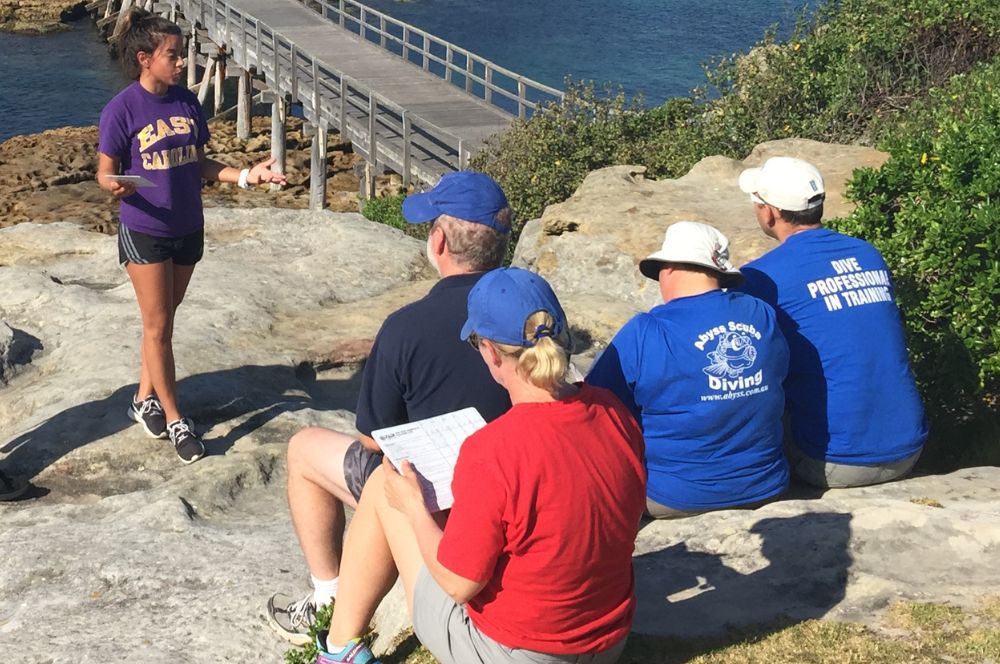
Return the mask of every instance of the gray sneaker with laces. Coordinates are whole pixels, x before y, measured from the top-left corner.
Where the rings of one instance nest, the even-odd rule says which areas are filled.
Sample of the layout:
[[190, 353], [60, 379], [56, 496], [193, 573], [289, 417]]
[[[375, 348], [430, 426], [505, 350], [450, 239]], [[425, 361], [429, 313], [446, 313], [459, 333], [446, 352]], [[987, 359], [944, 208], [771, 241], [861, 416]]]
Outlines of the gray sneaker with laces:
[[168, 437], [166, 418], [162, 406], [155, 395], [150, 395], [138, 403], [133, 399], [127, 413], [130, 418], [141, 425], [148, 436], [159, 439], [163, 439]]
[[305, 645], [312, 642], [309, 632], [316, 619], [317, 607], [313, 601], [313, 594], [311, 590], [305, 597], [297, 600], [292, 596], [281, 593], [277, 593], [270, 598], [267, 603], [267, 613], [268, 621], [272, 628], [287, 641], [296, 645]]
[[167, 424], [167, 429], [170, 439], [174, 444], [176, 453], [185, 464], [193, 463], [204, 456], [205, 450], [202, 442], [195, 433], [193, 423], [189, 418], [183, 418]]

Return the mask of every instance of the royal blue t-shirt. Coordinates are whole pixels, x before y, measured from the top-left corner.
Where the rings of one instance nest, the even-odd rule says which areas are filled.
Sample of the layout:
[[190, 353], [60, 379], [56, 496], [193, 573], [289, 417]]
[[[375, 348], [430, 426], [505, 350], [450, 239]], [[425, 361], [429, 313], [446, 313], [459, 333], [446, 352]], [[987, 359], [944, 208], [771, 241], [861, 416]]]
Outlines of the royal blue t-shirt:
[[647, 494], [653, 501], [678, 510], [705, 510], [736, 506], [768, 499], [784, 491], [790, 478], [782, 446], [783, 383], [788, 367], [788, 349], [771, 306], [746, 294], [715, 290], [699, 295], [674, 299], [628, 321], [596, 361], [586, 382], [610, 389], [632, 410], [643, 429], [646, 444]]
[[794, 441], [805, 454], [815, 459], [850, 465], [889, 463], [914, 455], [922, 448], [928, 433], [922, 404], [908, 362], [903, 329], [888, 268], [879, 252], [870, 243], [823, 228], [797, 232], [771, 251], [741, 269], [746, 278], [741, 288], [773, 305], [790, 347], [791, 363], [785, 390]]
[[363, 434], [370, 435], [373, 430], [436, 416], [471, 406], [476, 408], [488, 423], [511, 407], [508, 393], [492, 377], [480, 354], [459, 336], [467, 317], [468, 294], [483, 272], [446, 277], [438, 281], [426, 296], [392, 313], [383, 323], [364, 368], [357, 409], [356, 427]]

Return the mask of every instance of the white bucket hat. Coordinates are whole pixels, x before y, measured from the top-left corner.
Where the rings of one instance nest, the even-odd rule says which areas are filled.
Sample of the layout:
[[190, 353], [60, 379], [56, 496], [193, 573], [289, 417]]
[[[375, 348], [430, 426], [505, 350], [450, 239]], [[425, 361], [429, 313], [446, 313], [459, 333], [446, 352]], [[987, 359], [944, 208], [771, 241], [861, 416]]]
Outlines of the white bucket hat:
[[640, 272], [649, 279], [657, 280], [663, 263], [678, 263], [699, 266], [718, 272], [722, 280], [730, 285], [737, 283], [742, 279], [742, 275], [731, 263], [729, 257], [729, 240], [725, 235], [712, 226], [704, 223], [692, 221], [681, 221], [670, 225], [666, 231], [661, 249], [641, 261], [639, 265]]
[[825, 188], [822, 175], [812, 164], [800, 159], [788, 157], [772, 157], [766, 161], [763, 167], [744, 170], [739, 177], [739, 186], [742, 191], [749, 194], [754, 203], [770, 205], [780, 210], [793, 211], [804, 211], [822, 205], [825, 198]]

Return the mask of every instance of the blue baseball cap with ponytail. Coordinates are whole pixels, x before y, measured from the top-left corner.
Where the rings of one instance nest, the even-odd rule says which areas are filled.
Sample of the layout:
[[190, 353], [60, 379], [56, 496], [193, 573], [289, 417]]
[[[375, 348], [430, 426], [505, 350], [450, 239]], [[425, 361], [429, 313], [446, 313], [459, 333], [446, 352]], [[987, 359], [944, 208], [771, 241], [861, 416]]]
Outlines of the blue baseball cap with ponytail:
[[461, 331], [461, 340], [467, 340], [471, 334], [501, 343], [530, 348], [536, 342], [525, 335], [525, 323], [532, 314], [539, 311], [546, 311], [555, 320], [551, 328], [542, 328], [535, 331], [534, 337], [550, 336], [557, 339], [567, 327], [566, 318], [558, 299], [545, 279], [530, 271], [518, 268], [499, 268], [486, 273], [481, 277], [468, 296], [468, 317]]

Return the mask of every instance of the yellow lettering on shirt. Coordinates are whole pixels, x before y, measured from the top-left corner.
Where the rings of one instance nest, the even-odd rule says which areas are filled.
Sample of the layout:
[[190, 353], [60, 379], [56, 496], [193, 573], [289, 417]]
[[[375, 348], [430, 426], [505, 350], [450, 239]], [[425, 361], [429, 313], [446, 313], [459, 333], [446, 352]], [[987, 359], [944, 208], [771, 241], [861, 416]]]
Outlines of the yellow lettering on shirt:
[[194, 132], [197, 141], [197, 124], [193, 118], [182, 116], [173, 116], [169, 118], [169, 122], [162, 119], [157, 119], [155, 129], [153, 124], [147, 125], [137, 133], [140, 152], [144, 152], [149, 148], [166, 138], [177, 135], [185, 135]]
[[144, 170], [166, 170], [175, 167], [184, 165], [198, 161], [198, 151], [196, 146], [192, 145], [187, 145], [143, 154], [143, 166]]
[[140, 144], [139, 146], [140, 152], [143, 152], [158, 140], [153, 125], [149, 124], [139, 131], [137, 135]]
[[191, 133], [191, 128], [194, 124], [194, 120], [190, 118], [181, 116], [174, 116], [169, 119], [175, 133], [179, 135], [185, 135]]

